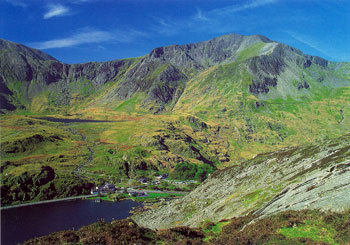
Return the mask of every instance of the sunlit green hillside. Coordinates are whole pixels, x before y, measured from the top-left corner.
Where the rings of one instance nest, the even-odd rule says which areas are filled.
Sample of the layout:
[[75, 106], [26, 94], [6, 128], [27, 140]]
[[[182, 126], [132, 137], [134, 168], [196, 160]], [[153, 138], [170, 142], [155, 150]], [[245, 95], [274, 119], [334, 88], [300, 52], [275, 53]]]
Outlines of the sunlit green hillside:
[[[270, 40], [262, 36], [245, 36], [231, 34], [196, 44], [174, 45], [155, 49], [143, 57], [111, 61], [69, 65], [60, 62], [40, 51], [1, 39], [0, 65], [1, 105], [1, 165], [2, 203], [6, 204], [87, 193], [91, 185], [107, 181], [125, 185], [136, 184], [135, 180], [141, 177], [153, 177], [162, 173], [176, 173], [176, 165], [189, 166], [188, 172], [181, 176], [173, 174], [174, 178], [188, 178], [200, 181], [217, 169], [237, 164], [258, 154], [289, 146], [336, 138], [350, 131], [350, 80], [349, 63], [338, 63], [307, 55], [296, 49]], [[46, 116], [71, 119], [105, 120], [110, 122], [80, 122], [68, 123], [52, 122], [38, 118]]]

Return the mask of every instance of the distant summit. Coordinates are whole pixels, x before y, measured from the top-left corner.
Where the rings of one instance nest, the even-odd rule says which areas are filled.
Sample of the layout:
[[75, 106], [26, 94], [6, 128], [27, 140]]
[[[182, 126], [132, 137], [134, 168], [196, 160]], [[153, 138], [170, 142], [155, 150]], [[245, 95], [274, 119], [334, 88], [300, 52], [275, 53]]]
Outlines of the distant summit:
[[[166, 172], [175, 179], [184, 180], [188, 179], [211, 182], [214, 189], [219, 190], [217, 183], [233, 186], [250, 173], [257, 173], [250, 179], [254, 182], [265, 169], [266, 182], [270, 176], [272, 190], [263, 196], [271, 198], [283, 191], [278, 184], [279, 174], [293, 169], [278, 166], [297, 166], [302, 179], [312, 171], [316, 161], [328, 161], [328, 155], [342, 158], [348, 146], [343, 149], [342, 140], [336, 142], [339, 147], [328, 153], [332, 146], [332, 142], [324, 149], [321, 142], [339, 137], [350, 131], [350, 63], [328, 61], [322, 58], [304, 54], [299, 50], [259, 35], [245, 36], [237, 34], [230, 34], [199, 43], [158, 47], [141, 57], [103, 62], [92, 62], [81, 64], [65, 64], [40, 51], [4, 40], [0, 41], [0, 92], [2, 120], [1, 150], [2, 168], [3, 183], [4, 203], [9, 204], [38, 198], [47, 199], [74, 195], [91, 191], [90, 181], [105, 182], [155, 177]], [[183, 199], [187, 205], [180, 208], [194, 207], [198, 210], [222, 196], [224, 200], [215, 201], [211, 209], [224, 218], [237, 214], [225, 205], [229, 203], [241, 206], [239, 210], [251, 211], [255, 208], [263, 208], [255, 203], [264, 188], [248, 190], [244, 187], [239, 199], [251, 197], [252, 205], [237, 200], [228, 192], [194, 192], [198, 201], [203, 193], [208, 199], [195, 204], [190, 200]], [[85, 123], [67, 124], [43, 121], [45, 117], [79, 120], [86, 118]], [[42, 166], [51, 167], [56, 177], [43, 182], [35, 180], [52, 173]], [[202, 221], [201, 214], [197, 215], [182, 224], [198, 224]], [[218, 179], [215, 171], [229, 166], [235, 166]], [[176, 222], [177, 213], [178, 207], [173, 207], [171, 219]], [[322, 177], [333, 165], [322, 165]], [[283, 148], [299, 145], [300, 149], [283, 150]], [[259, 156], [257, 155], [278, 150], [275, 154]], [[27, 183], [33, 183], [34, 189], [27, 189]], [[243, 161], [255, 157], [253, 160], [242, 165]], [[185, 215], [189, 218], [193, 211], [189, 210]], [[313, 146], [305, 147], [305, 145], [320, 141]], [[202, 219], [215, 217], [205, 214]], [[97, 121], [111, 121], [103, 125]], [[212, 178], [205, 180], [211, 172]], [[316, 190], [321, 192], [323, 184]], [[251, 187], [258, 188], [252, 181]], [[336, 166], [340, 162], [331, 161]], [[311, 169], [304, 173], [306, 167]]]
[[[79, 103], [88, 97], [98, 104], [117, 104], [136, 97], [141, 110], [159, 113], [181, 107], [178, 103], [180, 97], [192, 97], [188, 90], [189, 81], [203, 73], [206, 77], [215, 76], [222, 77], [221, 67], [236, 67], [229, 74], [225, 74], [226, 82], [234, 84], [241, 80], [238, 91], [248, 92], [257, 96], [261, 99], [308, 96], [321, 86], [330, 87], [336, 87], [349, 81], [332, 76], [332, 70], [339, 69], [340, 65], [330, 67], [328, 61], [321, 58], [307, 55], [296, 49], [283, 44], [272, 41], [266, 37], [259, 35], [245, 36], [237, 34], [228, 34], [204, 42], [155, 48], [149, 54], [139, 58], [118, 60], [107, 62], [94, 62], [70, 65], [59, 62], [54, 58], [41, 51], [1, 39], [0, 44], [0, 59], [1, 109], [2, 113], [19, 108], [25, 108], [29, 110], [38, 110], [38, 106], [33, 107], [32, 103], [36, 98], [44, 96], [49, 103], [39, 106], [41, 111]], [[118, 81], [118, 85], [110, 87], [102, 97], [94, 98], [95, 92], [105, 88], [104, 84], [113, 83]], [[317, 70], [316, 72], [305, 72], [310, 69]], [[210, 89], [212, 94], [220, 92]], [[316, 82], [308, 82], [309, 79]], [[80, 91], [84, 87], [84, 92]]]

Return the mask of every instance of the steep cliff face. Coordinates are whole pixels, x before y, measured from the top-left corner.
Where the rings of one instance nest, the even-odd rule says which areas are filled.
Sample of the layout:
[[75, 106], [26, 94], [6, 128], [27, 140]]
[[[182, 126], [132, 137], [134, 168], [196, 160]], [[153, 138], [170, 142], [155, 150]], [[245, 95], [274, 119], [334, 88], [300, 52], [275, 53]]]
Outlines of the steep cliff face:
[[[274, 149], [276, 145], [300, 144], [322, 138], [342, 135], [350, 129], [350, 111], [346, 109], [349, 105], [350, 86], [349, 63], [337, 63], [304, 54], [299, 50], [258, 35], [248, 36], [229, 34], [205, 42], [156, 48], [143, 57], [103, 62], [93, 62], [69, 65], [61, 63], [40, 51], [7, 41], [1, 39], [0, 60], [0, 88], [1, 112], [18, 109], [26, 109], [35, 112], [52, 112], [52, 113], [113, 120], [123, 113], [138, 113], [144, 115], [168, 113], [172, 115], [174, 120], [184, 115], [194, 116], [218, 129], [210, 133], [213, 138], [219, 137], [221, 142], [226, 142], [216, 154], [222, 163], [250, 157], [258, 153]], [[179, 124], [189, 123], [179, 119]]]
[[[14, 95], [13, 91], [14, 81], [20, 81], [21, 85], [27, 87], [30, 85], [30, 81], [35, 80], [44, 80], [46, 84], [53, 82], [59, 77], [62, 71], [62, 67], [58, 61], [52, 57], [38, 50], [31, 49], [19, 44], [0, 39], [0, 69], [1, 99], [3, 103], [1, 103], [1, 109], [13, 110], [17, 107], [23, 106], [20, 102], [14, 103], [12, 99]], [[28, 99], [28, 93], [22, 93], [18, 99], [19, 100], [23, 99], [24, 100]]]
[[115, 88], [107, 92], [106, 96], [101, 100], [102, 102], [120, 100], [127, 100], [138, 94], [144, 94], [141, 104], [146, 110], [149, 109], [154, 112], [160, 112], [164, 110], [171, 110], [175, 105], [185, 89], [187, 81], [199, 73], [203, 72], [208, 68], [224, 62], [233, 62], [237, 57], [237, 52], [244, 49], [259, 42], [272, 42], [266, 38], [261, 36], [250, 36], [246, 37], [238, 34], [231, 34], [207, 41], [193, 44], [179, 45], [174, 45], [156, 48], [143, 58], [131, 69], [126, 74], [122, 82]]
[[148, 58], [152, 60], [157, 59], [165, 61], [175, 66], [187, 69], [203, 69], [227, 61], [234, 61], [238, 51], [246, 48], [258, 42], [273, 42], [265, 37], [257, 35], [251, 36], [244, 36], [237, 34], [231, 34], [223, 36], [207, 41], [198, 43], [181, 45], [173, 45], [166, 47], [162, 47], [152, 50]]
[[196, 226], [207, 220], [216, 222], [220, 220], [245, 215], [249, 213], [263, 217], [279, 212], [289, 210], [315, 209], [330, 210], [340, 212], [350, 208], [349, 190], [350, 184], [350, 134], [335, 140], [324, 142], [317, 144], [299, 147], [287, 148], [275, 152], [258, 155], [253, 159], [239, 165], [216, 171], [202, 184], [196, 189], [180, 200], [170, 202], [159, 209], [132, 216], [134, 220], [140, 225], [154, 229], [166, 228], [183, 225]]
[[115, 61], [103, 62], [97, 62], [91, 63], [93, 62], [82, 64], [74, 64], [70, 66], [68, 71], [66, 75], [68, 82], [77, 82], [83, 78], [91, 81], [93, 85], [97, 88], [110, 81], [116, 78], [122, 70], [130, 66], [134, 62], [131, 60], [113, 60]]
[[[238, 72], [232, 72], [225, 77], [229, 79], [228, 83], [236, 83], [241, 80], [239, 72], [248, 74], [236, 92], [242, 90], [263, 99], [270, 98], [270, 94], [276, 97], [292, 96], [309, 88], [313, 90], [314, 85], [302, 86], [291, 85], [294, 79], [304, 85], [308, 78], [317, 79], [322, 82], [328, 79], [315, 73], [329, 73], [329, 62], [321, 58], [304, 55], [300, 51], [288, 46], [274, 42], [260, 35], [246, 36], [235, 34], [230, 34], [207, 41], [193, 44], [177, 45], [156, 48], [143, 57], [134, 59], [115, 60], [108, 62], [91, 62], [83, 64], [67, 65], [40, 51], [1, 39], [0, 46], [0, 74], [2, 111], [24, 108], [31, 109], [31, 103], [37, 97], [56, 107], [81, 103], [87, 97], [99, 104], [117, 105], [123, 101], [138, 97], [138, 104], [145, 110], [155, 113], [172, 110], [188, 87], [188, 83], [211, 74], [222, 67], [231, 66], [238, 66]], [[94, 92], [104, 89], [103, 97], [95, 98]], [[113, 84], [106, 89], [103, 85], [107, 83]], [[311, 71], [312, 75], [306, 75], [307, 71]]]
[[[321, 139], [329, 139], [350, 132], [350, 75], [350, 63], [329, 62], [321, 58], [305, 55], [299, 50], [270, 40], [262, 36], [246, 36], [230, 34], [204, 42], [156, 48], [143, 57], [103, 62], [93, 62], [72, 65], [64, 64], [41, 52], [1, 39], [0, 60], [0, 92], [1, 112], [25, 108], [35, 113], [47, 112], [57, 116], [77, 117], [114, 121], [106, 125], [88, 124], [80, 125], [68, 130], [69, 134], [63, 141], [47, 141], [41, 144], [35, 135], [42, 135], [42, 140], [63, 125], [28, 122], [15, 113], [3, 116], [2, 125], [5, 133], [1, 135], [6, 150], [1, 159], [9, 162], [2, 176], [43, 164], [59, 169], [65, 167], [64, 162], [70, 167], [64, 169], [70, 177], [77, 169], [87, 176], [99, 176], [108, 181], [126, 177], [135, 178], [156, 174], [156, 171], [173, 172], [177, 164], [198, 165], [198, 172], [206, 170], [205, 175], [217, 168], [234, 165], [263, 152], [268, 152], [287, 146], [305, 144]], [[290, 183], [288, 179], [279, 186], [270, 185], [267, 176], [260, 190], [255, 188], [260, 185], [254, 182], [261, 172], [272, 179], [284, 179], [277, 173], [284, 172], [280, 165], [298, 172], [303, 168], [302, 159], [295, 164], [284, 158], [284, 150], [270, 155], [279, 159], [272, 167], [266, 167], [268, 154], [228, 171], [228, 179], [236, 179], [236, 172], [250, 173], [245, 166], [256, 165], [256, 177], [249, 177], [251, 182], [240, 185], [234, 181], [212, 177], [206, 188], [214, 186], [213, 197], [204, 190], [196, 196], [198, 203], [186, 198], [187, 208], [174, 206], [174, 210], [179, 209], [184, 214], [170, 213], [169, 219], [176, 221], [176, 217], [191, 224], [197, 224], [202, 216], [195, 214], [197, 209], [209, 210], [202, 217], [215, 220], [216, 213], [222, 218], [246, 213], [260, 208], [286, 187], [283, 183]], [[249, 199], [243, 204], [235, 197]], [[203, 204], [199, 199], [203, 196], [209, 196]], [[35, 147], [20, 147], [29, 142]], [[216, 180], [222, 184], [223, 188], [214, 185]], [[290, 154], [297, 156], [299, 148]], [[234, 194], [230, 186], [239, 189]], [[262, 197], [260, 204], [255, 202]], [[267, 212], [268, 206], [261, 213]]]
[[[332, 75], [333, 69], [329, 67], [329, 62], [321, 58], [305, 55], [299, 50], [270, 40], [265, 37], [257, 35], [251, 36], [245, 36], [234, 34], [230, 34], [207, 41], [193, 44], [178, 45], [156, 48], [143, 58], [125, 74], [120, 83], [112, 89], [107, 91], [105, 95], [98, 103], [115, 103], [137, 97], [142, 98], [137, 101], [147, 112], [148, 109], [153, 112], [167, 111], [179, 108], [182, 104], [186, 104], [185, 100], [191, 97], [191, 103], [196, 105], [196, 98], [202, 103], [211, 104], [207, 99], [203, 99], [203, 94], [213, 94], [213, 98], [229, 92], [233, 95], [240, 93], [251, 94], [263, 100], [269, 99], [271, 93], [273, 98], [285, 98], [289, 96], [293, 98], [299, 98], [305, 95], [305, 89], [312, 88], [308, 91], [315, 91], [320, 88], [339, 86], [335, 83], [321, 83], [326, 80], [319, 74], [323, 73]], [[222, 91], [216, 88], [219, 83], [225, 83], [225, 87], [231, 89], [230, 91]], [[221, 71], [228, 67], [234, 68], [223, 76]], [[317, 81], [321, 82], [310, 85], [306, 80]], [[348, 84], [349, 80], [339, 79], [344, 82]], [[190, 88], [198, 84], [194, 91]], [[208, 80], [207, 84], [203, 83], [204, 78]], [[298, 86], [296, 82], [303, 85]]]
[[54, 106], [61, 106], [70, 102], [65, 99], [69, 99], [73, 93], [80, 92], [74, 90], [75, 83], [88, 80], [91, 85], [90, 92], [92, 93], [99, 89], [103, 84], [112, 80], [116, 77], [135, 61], [132, 59], [120, 60], [98, 63], [99, 62], [91, 63], [68, 65], [60, 62], [45, 53], [38, 50], [29, 48], [25, 46], [1, 39], [0, 40], [0, 63], [1, 105], [1, 110], [14, 110], [17, 108], [22, 108], [31, 109], [30, 105], [33, 99], [40, 94], [50, 92], [65, 98], [58, 98]]

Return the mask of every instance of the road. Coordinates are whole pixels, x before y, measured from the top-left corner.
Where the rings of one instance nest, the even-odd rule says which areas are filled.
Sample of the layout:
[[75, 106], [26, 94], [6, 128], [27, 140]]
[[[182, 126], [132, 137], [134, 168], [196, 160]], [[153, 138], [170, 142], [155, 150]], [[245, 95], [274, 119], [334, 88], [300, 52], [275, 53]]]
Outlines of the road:
[[145, 192], [156, 193], [160, 193], [177, 194], [187, 194], [190, 192], [176, 191], [170, 191], [154, 190], [147, 189], [135, 188], [127, 188], [127, 191], [130, 192]]
[[14, 208], [27, 206], [43, 204], [48, 203], [64, 201], [79, 199], [82, 199], [96, 196], [98, 195], [81, 195], [83, 196], [78, 196], [63, 198], [59, 199], [47, 200], [36, 202], [21, 204], [9, 206], [3, 207], [0, 208], [0, 210], [2, 210]]
[[[59, 199], [47, 200], [36, 202], [22, 204], [0, 207], [0, 210], [4, 210], [14, 208], [27, 206], [43, 204], [48, 203], [56, 202], [73, 200], [78, 199], [84, 199], [86, 198], [98, 196], [97, 194], [92, 194], [94, 195], [84, 195], [71, 197], [63, 198]], [[165, 191], [157, 190], [141, 189], [127, 188], [127, 191], [130, 192], [142, 192], [159, 193], [178, 194], [187, 194], [190, 192], [172, 191]]]

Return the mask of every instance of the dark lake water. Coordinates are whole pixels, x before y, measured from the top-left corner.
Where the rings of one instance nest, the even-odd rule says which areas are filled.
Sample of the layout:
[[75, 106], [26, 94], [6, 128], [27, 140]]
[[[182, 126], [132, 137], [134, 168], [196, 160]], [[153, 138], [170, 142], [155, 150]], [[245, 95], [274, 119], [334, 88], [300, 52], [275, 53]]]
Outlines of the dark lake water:
[[101, 203], [97, 203], [92, 200], [74, 200], [70, 201], [65, 201], [43, 204], [1, 210], [1, 245], [9, 245], [21, 243], [31, 238], [46, 235], [52, 232], [72, 229], [76, 230], [84, 226], [95, 222], [102, 218], [109, 223], [113, 219], [124, 219], [131, 215], [130, 210], [134, 207], [142, 205], [131, 200], [126, 200], [118, 202], [112, 202], [102, 201]]
[[114, 122], [116, 121], [99, 120], [80, 119], [67, 119], [63, 118], [45, 117], [39, 117], [36, 119], [40, 119], [54, 122], [71, 123], [103, 123]]

